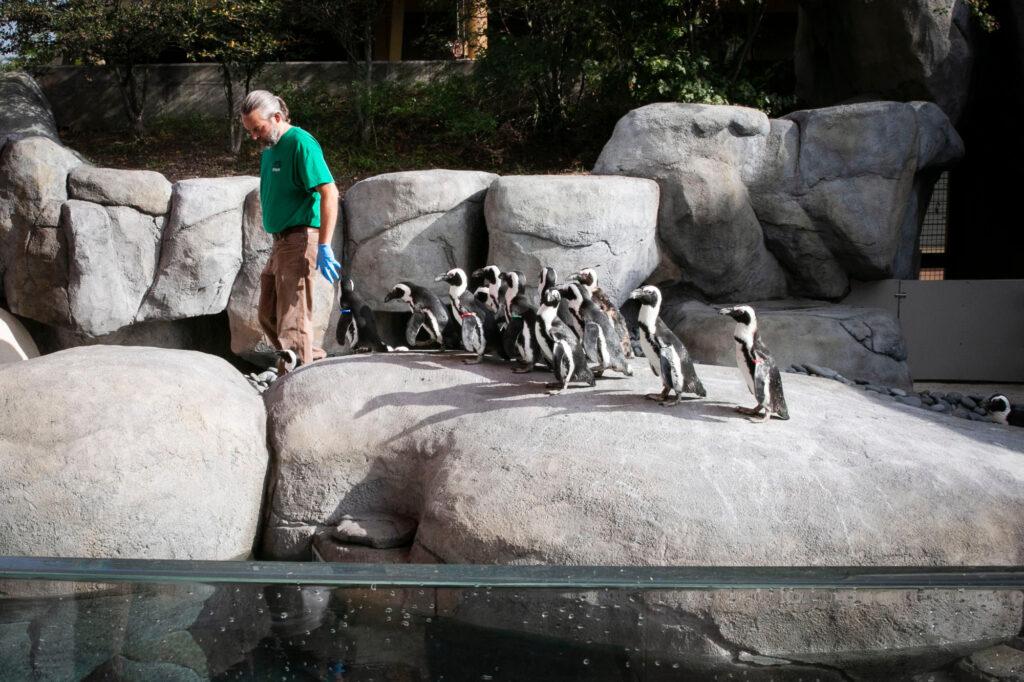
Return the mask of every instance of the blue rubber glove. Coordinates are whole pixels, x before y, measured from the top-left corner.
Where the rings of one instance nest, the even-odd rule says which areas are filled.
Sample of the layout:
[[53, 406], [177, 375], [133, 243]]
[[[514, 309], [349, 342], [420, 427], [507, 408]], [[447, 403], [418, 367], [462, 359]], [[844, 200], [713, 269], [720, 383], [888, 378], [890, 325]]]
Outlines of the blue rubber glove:
[[341, 271], [341, 265], [335, 258], [332, 248], [329, 244], [320, 244], [318, 248], [317, 257], [317, 268], [329, 283], [333, 284], [338, 281]]

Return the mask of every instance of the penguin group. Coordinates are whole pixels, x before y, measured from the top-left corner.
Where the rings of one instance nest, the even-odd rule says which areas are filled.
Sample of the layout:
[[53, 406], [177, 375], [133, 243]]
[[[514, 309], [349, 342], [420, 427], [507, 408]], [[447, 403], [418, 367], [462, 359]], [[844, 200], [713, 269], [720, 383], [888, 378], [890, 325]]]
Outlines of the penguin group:
[[[449, 285], [445, 301], [428, 288], [407, 280], [394, 284], [384, 301], [402, 301], [411, 313], [405, 328], [406, 347], [392, 348], [382, 341], [376, 329], [371, 309], [356, 292], [351, 278], [343, 278], [340, 297], [341, 315], [337, 332], [338, 343], [354, 352], [384, 352], [426, 346], [469, 352], [465, 363], [477, 364], [488, 354], [510, 362], [514, 373], [532, 372], [539, 367], [552, 373], [555, 380], [545, 384], [549, 394], [556, 395], [575, 385], [591, 387], [609, 371], [632, 377], [629, 360], [636, 356], [623, 314], [599, 286], [597, 272], [587, 267], [561, 282], [554, 267], [542, 267], [534, 296], [530, 294], [525, 273], [489, 265], [469, 273], [457, 266], [437, 275], [435, 281]], [[667, 406], [708, 395], [686, 347], [659, 316], [663, 297], [657, 286], [647, 285], [634, 290], [628, 297], [640, 303], [637, 332], [639, 345], [654, 375], [661, 379], [663, 391], [645, 396]], [[760, 335], [754, 310], [748, 305], [720, 309], [719, 313], [736, 321], [733, 334], [738, 368], [756, 402], [756, 406], [735, 408], [755, 422], [789, 418], [779, 369]]]

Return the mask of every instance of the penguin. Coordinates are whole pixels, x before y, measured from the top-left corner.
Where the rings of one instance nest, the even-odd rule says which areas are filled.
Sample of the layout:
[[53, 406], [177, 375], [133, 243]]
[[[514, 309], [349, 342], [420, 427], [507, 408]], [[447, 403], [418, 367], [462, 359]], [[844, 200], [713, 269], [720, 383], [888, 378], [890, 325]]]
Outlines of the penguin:
[[734, 331], [737, 365], [750, 391], [759, 403], [753, 408], [744, 408], [739, 406], [735, 409], [742, 414], [754, 416], [764, 411], [759, 421], [766, 422], [772, 417], [784, 420], [789, 419], [788, 411], [784, 396], [780, 371], [760, 335], [754, 310], [750, 306], [743, 305], [720, 309], [719, 314], [729, 316], [737, 322]]
[[632, 371], [622, 352], [619, 336], [608, 316], [590, 299], [588, 290], [580, 284], [574, 283], [564, 286], [570, 309], [583, 329], [582, 341], [588, 358], [593, 365], [596, 376], [600, 376], [605, 369], [612, 369], [628, 376], [632, 376]]
[[624, 317], [619, 309], [598, 285], [596, 270], [590, 268], [586, 268], [581, 270], [569, 279], [576, 281], [588, 290], [591, 297], [598, 306], [612, 321], [622, 343], [623, 356], [627, 359], [631, 359], [635, 357], [628, 328]]
[[[676, 405], [681, 402], [683, 393], [689, 393], [701, 397], [706, 397], [706, 390], [697, 375], [692, 359], [684, 344], [660, 318], [659, 314], [662, 303], [662, 294], [657, 287], [649, 285], [634, 290], [629, 297], [641, 303], [638, 321], [638, 334], [641, 346], [654, 374], [661, 377], [664, 390], [659, 394], [648, 394], [647, 398], [659, 401], [663, 405]], [[669, 395], [674, 390], [676, 395], [675, 400], [669, 403]]]
[[340, 315], [336, 331], [336, 341], [342, 346], [352, 352], [385, 352], [391, 350], [379, 337], [373, 312], [365, 301], [355, 290], [355, 285], [351, 278], [343, 276], [341, 280], [339, 303]]
[[417, 345], [417, 338], [421, 330], [426, 331], [429, 342], [437, 343], [443, 352], [445, 347], [444, 336], [443, 332], [449, 321], [449, 315], [440, 300], [434, 293], [423, 287], [405, 281], [397, 284], [385, 297], [385, 302], [399, 299], [406, 303], [410, 308], [412, 315], [406, 327], [406, 340], [409, 347]]
[[[572, 313], [569, 307], [568, 301], [563, 297], [558, 309], [558, 316], [564, 324], [568, 326], [578, 338], [582, 338], [582, 329], [578, 321]], [[539, 285], [539, 299], [543, 299], [544, 292], [550, 288], [559, 286], [558, 276], [554, 268], [550, 267], [544, 267], [541, 271]]]
[[498, 332], [494, 314], [473, 294], [468, 291], [468, 279], [464, 270], [460, 268], [454, 268], [437, 277], [435, 281], [446, 281], [449, 285], [449, 305], [453, 318], [460, 327], [462, 347], [476, 356], [463, 361], [469, 364], [475, 364], [481, 361], [485, 352], [499, 342]]
[[561, 300], [560, 292], [555, 287], [549, 287], [541, 294], [541, 305], [537, 313], [537, 321], [536, 325], [538, 344], [542, 349], [546, 348], [550, 349], [553, 370], [557, 381], [546, 384], [549, 395], [556, 395], [567, 388], [571, 381], [583, 382], [592, 388], [596, 383], [595, 375], [588, 365], [583, 346], [572, 331], [559, 319], [557, 313]]
[[487, 307], [496, 315], [499, 311], [499, 296], [500, 280], [501, 270], [495, 265], [489, 265], [474, 271], [471, 276], [476, 284], [475, 291], [479, 295], [480, 289], [485, 288], [488, 294]]
[[1006, 396], [999, 394], [995, 394], [988, 399], [985, 403], [985, 408], [989, 413], [993, 420], [998, 423], [1018, 427], [1024, 427], [1024, 407], [1011, 405]]
[[277, 373], [279, 377], [293, 371], [303, 365], [302, 360], [293, 350], [288, 349], [276, 351], [276, 355], [278, 362]]
[[504, 318], [503, 345], [508, 356], [520, 358], [520, 364], [512, 369], [515, 373], [530, 372], [536, 363], [539, 352], [535, 337], [536, 308], [530, 303], [525, 290], [523, 273], [516, 271], [509, 271], [500, 274], [501, 286], [499, 293], [499, 316]]

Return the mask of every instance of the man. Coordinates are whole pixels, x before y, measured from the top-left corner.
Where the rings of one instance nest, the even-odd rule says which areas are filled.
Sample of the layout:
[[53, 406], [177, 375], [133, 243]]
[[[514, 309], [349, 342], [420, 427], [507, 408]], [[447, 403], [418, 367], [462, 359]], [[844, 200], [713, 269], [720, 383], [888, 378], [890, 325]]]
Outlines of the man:
[[[317, 269], [332, 284], [338, 280], [341, 268], [333, 253], [331, 240], [337, 216], [338, 190], [324, 159], [321, 147], [309, 133], [289, 123], [288, 109], [282, 99], [267, 91], [257, 90], [248, 94], [241, 106], [242, 124], [253, 140], [262, 143], [260, 197], [264, 229], [274, 237], [269, 261], [261, 274], [258, 312], [260, 325], [276, 349], [293, 351], [303, 365], [325, 357], [325, 350], [314, 345], [312, 316], [314, 279]], [[282, 373], [287, 370], [279, 360], [277, 372]]]

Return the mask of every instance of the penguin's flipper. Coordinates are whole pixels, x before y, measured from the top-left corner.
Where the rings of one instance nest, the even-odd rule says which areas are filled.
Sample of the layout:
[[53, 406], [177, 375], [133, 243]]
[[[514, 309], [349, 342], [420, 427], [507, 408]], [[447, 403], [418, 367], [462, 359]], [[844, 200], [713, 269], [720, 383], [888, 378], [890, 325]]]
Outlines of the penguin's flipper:
[[[343, 345], [351, 351], [355, 351], [359, 343], [359, 327], [355, 316], [351, 315], [347, 315], [345, 320], [347, 323], [345, 332]], [[339, 336], [341, 333], [341, 327], [339, 324]]]
[[596, 375], [587, 365], [585, 354], [579, 343], [573, 348], [575, 362], [576, 366], [574, 378], [578, 381], [586, 383], [590, 387], [596, 386]]
[[602, 369], [606, 367], [606, 353], [601, 352], [604, 345], [604, 336], [599, 325], [593, 322], [587, 321], [584, 326], [582, 344], [588, 361], [593, 364]]
[[757, 407], [765, 410], [767, 414], [771, 414], [770, 395], [770, 372], [771, 368], [769, 364], [761, 360], [755, 363], [753, 380], [754, 386], [754, 396], [757, 402]]
[[419, 334], [427, 325], [426, 315], [419, 310], [412, 313], [405, 329], [405, 338], [407, 346], [411, 348], [420, 345], [417, 340]]
[[461, 341], [464, 349], [478, 357], [482, 357], [486, 348], [486, 342], [483, 324], [478, 316], [474, 313], [470, 313], [461, 319]]
[[567, 341], [563, 340], [557, 340], [554, 345], [553, 354], [553, 361], [555, 377], [561, 384], [561, 390], [566, 389], [575, 372], [575, 360], [573, 350]]
[[780, 420], [789, 420], [788, 409], [785, 400], [782, 385], [781, 373], [773, 363], [770, 370], [769, 387], [771, 413]]
[[680, 359], [684, 379], [683, 386], [684, 392], [691, 393], [701, 397], [706, 397], [707, 393], [705, 388], [699, 378], [692, 360], [684, 346]]

